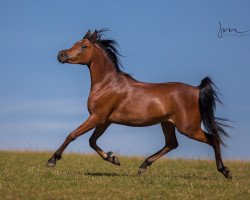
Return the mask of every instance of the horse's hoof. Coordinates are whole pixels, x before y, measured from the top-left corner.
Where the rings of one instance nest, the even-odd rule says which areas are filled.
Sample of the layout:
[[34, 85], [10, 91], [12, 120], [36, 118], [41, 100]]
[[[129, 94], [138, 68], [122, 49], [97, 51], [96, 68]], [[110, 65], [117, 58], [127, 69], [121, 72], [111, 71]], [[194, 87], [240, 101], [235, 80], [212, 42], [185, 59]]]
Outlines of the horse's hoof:
[[225, 177], [225, 178], [230, 179], [232, 179], [233, 178], [231, 173], [229, 169], [225, 166], [221, 167], [218, 171], [222, 173]]
[[113, 152], [109, 151], [107, 154], [107, 158], [104, 160], [106, 160], [112, 163], [112, 164], [119, 165], [120, 167], [120, 162], [117, 156], [112, 156], [113, 154]]
[[231, 170], [227, 170], [225, 176], [224, 174], [225, 178], [229, 179], [233, 179], [233, 177], [230, 171]]
[[51, 157], [48, 161], [46, 165], [46, 167], [54, 167], [56, 164], [56, 159], [52, 157]]
[[46, 165], [46, 167], [54, 167], [56, 164], [48, 161]]
[[119, 165], [120, 167], [120, 162], [117, 156], [113, 156], [112, 159], [112, 163], [116, 165]]
[[110, 157], [112, 157], [113, 153], [114, 152], [110, 151], [108, 153], [107, 151], [107, 156]]
[[139, 168], [138, 173], [138, 175], [141, 175], [147, 171], [147, 168]]

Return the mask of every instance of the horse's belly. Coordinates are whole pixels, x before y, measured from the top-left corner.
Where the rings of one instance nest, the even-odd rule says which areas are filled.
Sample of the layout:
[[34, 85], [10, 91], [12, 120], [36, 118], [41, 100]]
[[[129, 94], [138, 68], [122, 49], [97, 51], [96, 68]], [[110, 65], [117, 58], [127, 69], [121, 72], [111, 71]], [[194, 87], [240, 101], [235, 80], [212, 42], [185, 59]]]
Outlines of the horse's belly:
[[138, 108], [131, 108], [131, 110], [124, 109], [116, 110], [110, 115], [109, 120], [110, 122], [120, 124], [131, 126], [147, 126], [156, 124], [170, 119], [171, 118], [171, 114], [157, 107], [147, 108], [141, 109], [137, 107]]
[[169, 117], [149, 118], [151, 119], [135, 118], [125, 118], [123, 119], [121, 118], [112, 117], [108, 120], [111, 122], [116, 124], [120, 124], [130, 126], [135, 126], [139, 127], [148, 126], [160, 123], [164, 121], [170, 120], [171, 121], [169, 118]]

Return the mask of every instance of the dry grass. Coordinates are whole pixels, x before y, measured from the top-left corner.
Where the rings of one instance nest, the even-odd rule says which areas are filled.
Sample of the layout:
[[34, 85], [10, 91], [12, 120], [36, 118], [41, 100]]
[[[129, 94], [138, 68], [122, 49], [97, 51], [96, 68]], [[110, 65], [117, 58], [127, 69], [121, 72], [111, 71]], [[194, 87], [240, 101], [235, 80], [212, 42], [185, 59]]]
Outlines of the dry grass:
[[234, 176], [234, 180], [227, 180], [216, 170], [214, 161], [204, 160], [161, 159], [153, 164], [147, 173], [142, 176], [137, 175], [138, 166], [143, 162], [143, 158], [129, 157], [119, 157], [122, 165], [119, 167], [104, 161], [96, 155], [70, 154], [65, 154], [62, 160], [60, 160], [55, 168], [45, 168], [46, 160], [51, 156], [51, 153], [45, 152], [14, 152], [0, 151], [0, 199], [77, 199], [217, 199], [250, 199], [250, 162], [236, 161], [225, 161], [226, 165], [232, 170]]

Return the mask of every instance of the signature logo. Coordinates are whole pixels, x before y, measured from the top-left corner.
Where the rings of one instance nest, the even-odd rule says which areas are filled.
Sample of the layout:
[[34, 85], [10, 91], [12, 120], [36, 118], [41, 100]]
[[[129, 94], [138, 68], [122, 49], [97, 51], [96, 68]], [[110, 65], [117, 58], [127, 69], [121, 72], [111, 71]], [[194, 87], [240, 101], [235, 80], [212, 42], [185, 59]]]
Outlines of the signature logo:
[[221, 38], [224, 36], [229, 37], [227, 36], [234, 37], [239, 37], [237, 38], [242, 37], [242, 38], [245, 37], [249, 37], [250, 35], [250, 34], [247, 34], [247, 32], [250, 32], [249, 30], [245, 31], [240, 31], [234, 28], [224, 28], [219, 20], [219, 26], [218, 37]]

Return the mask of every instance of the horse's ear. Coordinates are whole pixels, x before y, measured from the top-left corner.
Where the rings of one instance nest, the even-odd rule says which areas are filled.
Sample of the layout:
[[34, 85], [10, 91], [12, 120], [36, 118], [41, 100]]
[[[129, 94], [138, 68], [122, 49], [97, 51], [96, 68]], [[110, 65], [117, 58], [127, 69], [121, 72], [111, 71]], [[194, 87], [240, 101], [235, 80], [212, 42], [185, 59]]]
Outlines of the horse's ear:
[[91, 31], [89, 29], [88, 31], [83, 38], [83, 39], [87, 39], [91, 37]]
[[98, 34], [97, 30], [95, 30], [93, 34], [90, 36], [95, 40], [97, 40]]

